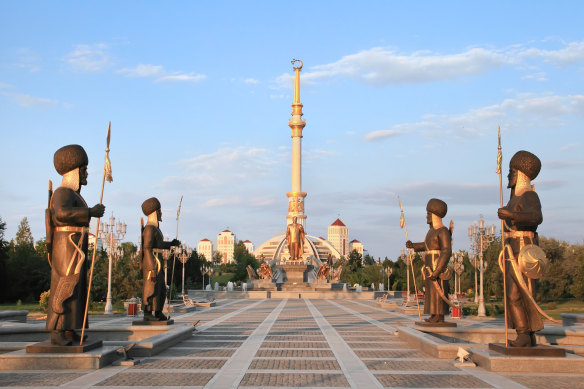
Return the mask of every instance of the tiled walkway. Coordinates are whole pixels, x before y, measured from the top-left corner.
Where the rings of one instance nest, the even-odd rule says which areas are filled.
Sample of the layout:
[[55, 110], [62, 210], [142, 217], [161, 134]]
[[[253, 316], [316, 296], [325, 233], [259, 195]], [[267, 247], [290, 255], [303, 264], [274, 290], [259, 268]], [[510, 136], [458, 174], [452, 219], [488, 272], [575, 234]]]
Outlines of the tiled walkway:
[[353, 388], [578, 388], [584, 387], [584, 374], [561, 375], [541, 374], [494, 374], [479, 368], [457, 368], [452, 361], [433, 358], [401, 341], [396, 334], [396, 326], [411, 323], [414, 318], [379, 308], [371, 301], [335, 300], [241, 300], [223, 301], [215, 308], [174, 316], [175, 322], [190, 322], [201, 320], [193, 337], [131, 367], [109, 367], [95, 371], [16, 371], [0, 372], [0, 386], [21, 387], [52, 387], [83, 388], [95, 386], [106, 388], [145, 387], [235, 388], [280, 388], [284, 387]]

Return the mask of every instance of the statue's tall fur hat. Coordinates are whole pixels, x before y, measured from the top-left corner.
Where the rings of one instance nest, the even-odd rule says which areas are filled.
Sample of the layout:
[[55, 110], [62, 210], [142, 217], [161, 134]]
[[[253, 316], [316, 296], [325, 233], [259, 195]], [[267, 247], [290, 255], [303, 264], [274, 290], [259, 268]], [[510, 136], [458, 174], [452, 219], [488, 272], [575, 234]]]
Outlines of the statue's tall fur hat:
[[510, 167], [518, 170], [522, 172], [528, 176], [531, 180], [535, 179], [538, 175], [540, 171], [541, 167], [541, 162], [539, 158], [535, 155], [527, 151], [521, 150], [514, 154], [510, 161]]
[[447, 205], [444, 201], [434, 198], [433, 198], [428, 201], [426, 208], [427, 211], [440, 217], [441, 218], [445, 217], [447, 213]]
[[146, 200], [142, 203], [142, 209], [143, 213], [147, 216], [151, 214], [151, 213], [161, 209], [161, 205], [159, 201], [156, 197], [153, 197]]
[[80, 167], [88, 165], [88, 157], [85, 151], [82, 146], [73, 144], [65, 146], [56, 151], [54, 155], [54, 164], [55, 168], [60, 175], [63, 175], [68, 172]]

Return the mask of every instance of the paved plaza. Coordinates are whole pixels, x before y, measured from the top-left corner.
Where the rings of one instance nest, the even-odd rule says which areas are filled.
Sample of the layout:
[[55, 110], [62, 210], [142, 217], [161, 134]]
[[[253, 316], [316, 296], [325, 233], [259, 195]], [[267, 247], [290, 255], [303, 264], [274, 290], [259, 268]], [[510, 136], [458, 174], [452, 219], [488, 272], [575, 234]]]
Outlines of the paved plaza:
[[[497, 374], [475, 367], [455, 367], [455, 361], [434, 358], [400, 340], [396, 330], [398, 326], [411, 326], [418, 316], [409, 316], [378, 307], [373, 300], [325, 300], [285, 299], [243, 300], [221, 300], [216, 307], [173, 316], [176, 322], [188, 323], [200, 320], [192, 337], [152, 357], [143, 358], [136, 366], [110, 366], [99, 370], [27, 371], [0, 371], [0, 386], [19, 387], [116, 388], [135, 387], [236, 388], [385, 388], [584, 388], [584, 372], [569, 374]], [[128, 317], [93, 319], [91, 327], [109, 324], [113, 321], [124, 322]]]

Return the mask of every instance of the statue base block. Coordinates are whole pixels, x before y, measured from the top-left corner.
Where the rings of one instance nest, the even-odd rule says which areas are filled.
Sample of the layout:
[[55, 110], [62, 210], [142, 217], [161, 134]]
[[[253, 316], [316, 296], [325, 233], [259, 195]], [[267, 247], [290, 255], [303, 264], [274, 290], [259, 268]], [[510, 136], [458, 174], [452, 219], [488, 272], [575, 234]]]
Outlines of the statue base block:
[[146, 320], [134, 321], [133, 320], [132, 325], [147, 325], [151, 326], [158, 325], [170, 325], [174, 324], [174, 320], [172, 319], [168, 319], [170, 320], [160, 321], [154, 321]]
[[565, 357], [566, 355], [565, 349], [546, 345], [539, 345], [532, 347], [514, 347], [508, 346], [506, 347], [504, 343], [489, 343], [489, 350], [491, 350], [503, 354], [507, 356], [522, 356], [545, 357]]
[[102, 346], [102, 340], [94, 341], [85, 341], [81, 346], [76, 342], [69, 346], [64, 346], [56, 345], [52, 344], [50, 340], [45, 340], [45, 341], [30, 345], [26, 347], [26, 353], [31, 354], [45, 354], [50, 353], [61, 354], [78, 353], [82, 353], [98, 348]]
[[415, 325], [423, 327], [457, 327], [457, 323], [451, 322], [435, 322], [417, 321], [416, 320]]

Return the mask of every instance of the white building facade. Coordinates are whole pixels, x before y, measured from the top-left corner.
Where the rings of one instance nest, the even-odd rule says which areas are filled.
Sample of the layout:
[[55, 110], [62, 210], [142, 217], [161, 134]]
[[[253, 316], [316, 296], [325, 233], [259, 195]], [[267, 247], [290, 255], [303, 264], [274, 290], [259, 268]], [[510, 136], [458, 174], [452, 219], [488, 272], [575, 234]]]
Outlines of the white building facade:
[[349, 233], [348, 229], [344, 223], [340, 219], [336, 219], [328, 228], [328, 233], [327, 240], [333, 245], [342, 256], [346, 257], [350, 254], [349, 247]]
[[221, 255], [221, 263], [234, 263], [234, 258], [235, 234], [228, 230], [224, 230], [218, 235], [217, 240], [217, 250]]
[[356, 250], [363, 258], [364, 252], [363, 244], [359, 241], [355, 239], [350, 242], [349, 247], [350, 252], [353, 252], [351, 251]]
[[248, 253], [253, 254], [254, 248], [254, 246], [252, 242], [248, 240], [247, 240], [243, 242], [243, 243], [245, 247], [248, 252]]
[[197, 247], [197, 252], [205, 257], [206, 261], [211, 262], [212, 262], [213, 250], [213, 244], [210, 240], [205, 238], [199, 241]]

